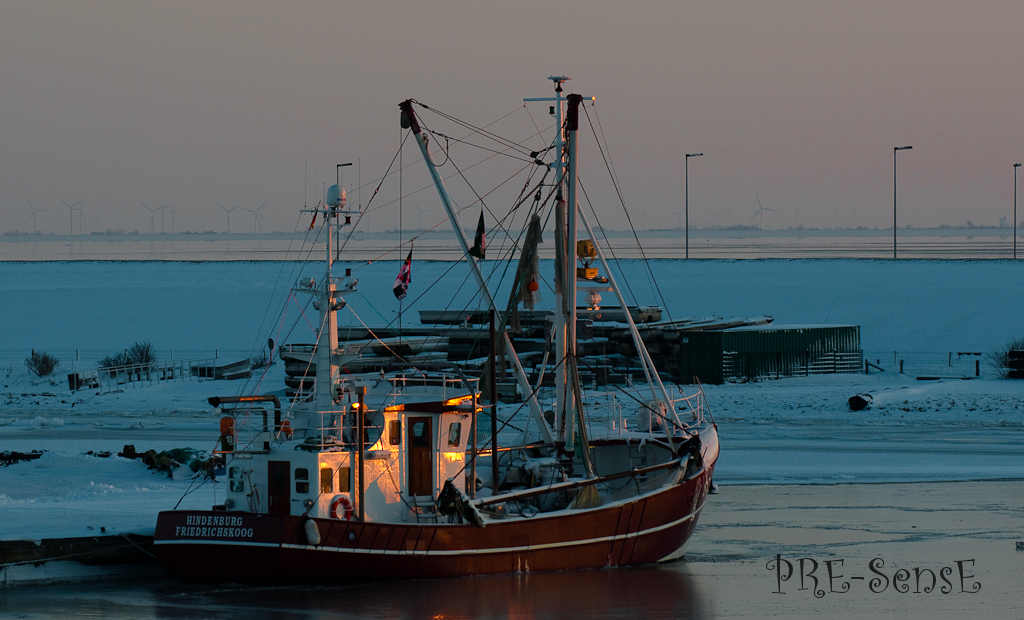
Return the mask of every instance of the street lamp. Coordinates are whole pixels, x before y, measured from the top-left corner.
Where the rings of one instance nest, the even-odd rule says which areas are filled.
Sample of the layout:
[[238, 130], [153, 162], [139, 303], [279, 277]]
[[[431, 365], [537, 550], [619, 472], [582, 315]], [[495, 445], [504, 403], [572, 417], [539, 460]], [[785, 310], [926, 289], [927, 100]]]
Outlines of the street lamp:
[[897, 184], [896, 167], [896, 152], [902, 150], [909, 150], [913, 148], [912, 146], [902, 146], [900, 147], [894, 147], [894, 205], [893, 209], [894, 215], [893, 246], [893, 259], [896, 260], [897, 256], [897, 248], [896, 233], [897, 229], [896, 206], [896, 188]]
[[694, 153], [686, 154], [684, 159], [685, 163], [685, 223], [686, 245], [685, 258], [689, 259], [688, 250], [688, 159], [692, 157], [698, 157], [703, 156], [703, 152], [699, 153]]
[[1017, 218], [1017, 168], [1021, 166], [1021, 163], [1016, 163], [1013, 165], [1014, 173], [1014, 205], [1013, 216], [1014, 222], [1013, 226], [1014, 230], [1013, 235], [1013, 259], [1017, 258], [1016, 254], [1017, 232], [1016, 234]]

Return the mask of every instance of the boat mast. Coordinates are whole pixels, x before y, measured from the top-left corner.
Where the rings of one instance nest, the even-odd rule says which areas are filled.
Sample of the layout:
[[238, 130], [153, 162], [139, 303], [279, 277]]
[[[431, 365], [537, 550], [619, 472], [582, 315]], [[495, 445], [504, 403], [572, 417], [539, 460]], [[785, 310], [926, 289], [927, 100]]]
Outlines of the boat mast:
[[339, 220], [340, 215], [345, 215], [344, 225], [349, 225], [351, 212], [344, 211], [347, 199], [346, 193], [340, 182], [340, 167], [352, 164], [338, 164], [338, 182], [327, 190], [324, 206], [324, 223], [326, 234], [325, 276], [321, 286], [315, 291], [307, 290], [302, 292], [312, 293], [318, 296], [313, 306], [319, 310], [319, 329], [317, 334], [316, 361], [315, 404], [319, 411], [329, 411], [337, 409], [332, 391], [340, 376], [337, 352], [339, 342], [336, 311], [344, 306], [343, 292], [337, 291], [337, 283], [332, 274], [333, 258], [333, 249], [332, 245], [335, 229], [343, 225]]
[[329, 189], [325, 203], [326, 257], [324, 281], [320, 289], [318, 302], [320, 317], [316, 351], [317, 357], [316, 386], [316, 405], [319, 412], [334, 409], [332, 398], [332, 388], [339, 376], [339, 370], [332, 362], [332, 354], [338, 347], [337, 317], [333, 309], [333, 298], [336, 288], [332, 272], [334, 227], [338, 210], [344, 207], [346, 200], [345, 190], [336, 184]]
[[[402, 126], [411, 130], [415, 137], [443, 205], [447, 213], [466, 260], [470, 265], [473, 274], [489, 308], [495, 312], [497, 307], [475, 257], [469, 253], [470, 246], [467, 241], [458, 216], [439, 172], [429, 152], [427, 135], [422, 131], [412, 106], [412, 100], [407, 100], [399, 104], [402, 114]], [[554, 437], [544, 417], [525, 372], [507, 333], [503, 331], [502, 336], [508, 357], [511, 361], [520, 387], [526, 397], [530, 410], [536, 421], [545, 442], [554, 444]]]
[[[567, 383], [558, 387], [566, 394], [561, 414], [566, 421], [562, 428], [568, 428], [569, 416], [576, 417], [580, 404], [576, 402], [576, 385], [578, 380], [576, 365], [577, 338], [576, 334], [577, 310], [577, 276], [576, 272], [577, 254], [577, 222], [576, 211], [578, 180], [578, 158], [577, 154], [579, 119], [579, 107], [583, 96], [571, 93], [567, 98], [567, 115], [565, 132], [567, 137], [566, 158], [566, 200], [564, 204], [566, 211], [566, 229], [564, 291], [566, 300], [565, 315], [565, 335], [566, 339], [565, 360], [561, 365], [567, 377]], [[586, 453], [586, 446], [580, 446]], [[567, 443], [572, 439], [565, 437]]]
[[[574, 300], [574, 296], [569, 295], [562, 287], [556, 286], [555, 295], [555, 312], [553, 329], [555, 334], [555, 393], [556, 430], [559, 442], [565, 442], [561, 432], [564, 428], [564, 415], [566, 408], [566, 360], [567, 342], [565, 308], [567, 299]], [[556, 222], [556, 235], [564, 235], [564, 231], [558, 226], [557, 222], [564, 222], [565, 206], [562, 187], [565, 177], [565, 158], [563, 124], [563, 103], [567, 100], [563, 95], [562, 85], [571, 78], [567, 76], [548, 76], [554, 84], [555, 97], [524, 98], [524, 102], [553, 102], [549, 112], [555, 117], [557, 132], [554, 143], [556, 156], [554, 161], [555, 171], [555, 185], [557, 192], [555, 207], [559, 212]], [[568, 283], [569, 279], [567, 266], [563, 260], [563, 272], [556, 277], [556, 282], [560, 278], [563, 283]]]
[[564, 388], [566, 394], [563, 417], [567, 422], [571, 415], [576, 429], [575, 433], [568, 430], [570, 426], [562, 424], [567, 430], [565, 440], [567, 444], [572, 444], [574, 453], [578, 453], [588, 477], [594, 477], [594, 469], [590, 457], [585, 421], [583, 415], [577, 363], [577, 267], [577, 231], [578, 145], [579, 107], [584, 97], [578, 94], [570, 94], [567, 98], [566, 134], [567, 138], [566, 177], [566, 229], [565, 292], [568, 303], [566, 309], [566, 330], [567, 346], [565, 364], [568, 381]]

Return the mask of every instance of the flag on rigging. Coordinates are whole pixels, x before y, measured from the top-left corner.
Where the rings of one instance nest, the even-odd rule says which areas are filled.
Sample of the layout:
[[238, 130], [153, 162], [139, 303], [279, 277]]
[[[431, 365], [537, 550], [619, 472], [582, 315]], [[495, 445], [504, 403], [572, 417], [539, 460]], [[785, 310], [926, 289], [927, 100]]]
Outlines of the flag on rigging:
[[473, 246], [469, 251], [469, 254], [481, 260], [485, 259], [486, 240], [483, 210], [481, 211]]
[[393, 292], [397, 299], [401, 300], [405, 298], [408, 286], [411, 281], [411, 262], [412, 250], [411, 248], [401, 268], [393, 286]]

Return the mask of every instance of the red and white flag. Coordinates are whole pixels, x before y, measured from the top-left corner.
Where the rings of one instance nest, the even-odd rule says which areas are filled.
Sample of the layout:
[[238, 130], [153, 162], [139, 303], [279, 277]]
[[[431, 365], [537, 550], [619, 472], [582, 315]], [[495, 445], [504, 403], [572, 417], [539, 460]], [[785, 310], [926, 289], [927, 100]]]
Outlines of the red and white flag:
[[407, 293], [408, 286], [411, 281], [411, 261], [412, 251], [411, 248], [401, 268], [393, 286], [393, 291], [397, 299], [401, 300], [404, 299]]

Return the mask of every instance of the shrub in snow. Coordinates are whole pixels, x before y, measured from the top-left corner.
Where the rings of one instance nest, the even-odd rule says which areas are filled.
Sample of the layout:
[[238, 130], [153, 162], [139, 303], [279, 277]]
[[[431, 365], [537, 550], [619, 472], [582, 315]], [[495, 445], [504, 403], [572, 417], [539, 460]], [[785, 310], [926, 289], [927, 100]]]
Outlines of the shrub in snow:
[[1014, 338], [1006, 343], [1003, 347], [991, 353], [990, 358], [992, 362], [997, 369], [1001, 377], [1008, 378], [1008, 373], [1012, 370], [1010, 354], [1011, 351], [1024, 351], [1024, 338]]
[[103, 358], [99, 363], [99, 367], [104, 368], [135, 365], [148, 365], [156, 362], [157, 358], [154, 346], [150, 340], [135, 342], [131, 347], [122, 352]]
[[267, 352], [263, 351], [258, 355], [253, 356], [249, 358], [250, 367], [254, 370], [274, 365], [276, 361], [273, 357], [269, 356]]
[[37, 352], [32, 349], [31, 356], [25, 359], [25, 365], [30, 371], [40, 377], [44, 377], [49, 376], [55, 372], [59, 366], [59, 360], [55, 357], [45, 352]]

